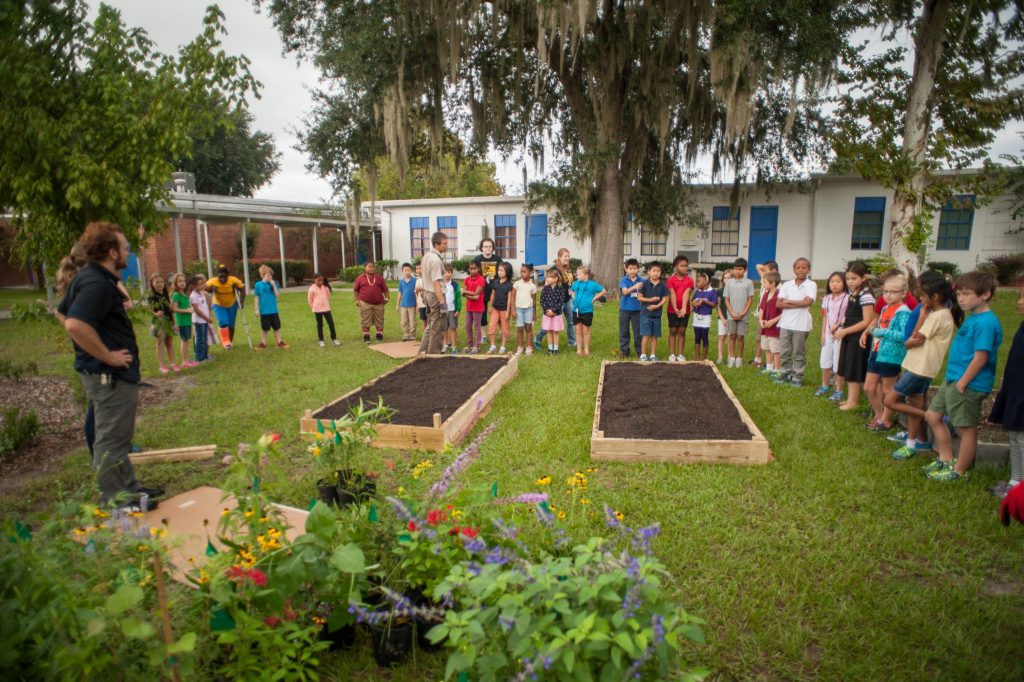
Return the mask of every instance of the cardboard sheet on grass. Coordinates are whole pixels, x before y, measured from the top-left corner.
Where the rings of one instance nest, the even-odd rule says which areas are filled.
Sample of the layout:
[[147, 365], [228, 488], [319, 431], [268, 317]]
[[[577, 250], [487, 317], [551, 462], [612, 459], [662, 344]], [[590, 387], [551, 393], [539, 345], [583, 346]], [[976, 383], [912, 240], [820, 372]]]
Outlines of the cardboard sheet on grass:
[[396, 359], [402, 359], [415, 357], [418, 353], [420, 345], [419, 341], [401, 341], [376, 344], [372, 344], [368, 346], [370, 349]]
[[[140, 522], [151, 527], [160, 527], [166, 519], [167, 538], [172, 565], [169, 571], [175, 580], [189, 586], [194, 587], [185, 577], [187, 572], [206, 563], [207, 531], [210, 539], [219, 552], [227, 549], [217, 540], [216, 531], [223, 509], [237, 507], [235, 498], [222, 499], [225, 491], [211, 486], [202, 486], [160, 502], [158, 508], [148, 512]], [[288, 539], [293, 540], [304, 533], [308, 511], [284, 505], [272, 505], [282, 513], [289, 525], [284, 534]], [[208, 520], [209, 526], [204, 529], [203, 520]]]

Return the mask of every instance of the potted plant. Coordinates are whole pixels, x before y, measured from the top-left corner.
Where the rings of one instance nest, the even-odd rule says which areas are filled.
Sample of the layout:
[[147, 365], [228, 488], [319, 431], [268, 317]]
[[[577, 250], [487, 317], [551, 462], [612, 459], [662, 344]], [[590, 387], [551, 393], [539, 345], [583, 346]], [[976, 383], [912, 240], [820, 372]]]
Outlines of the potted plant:
[[307, 450], [314, 459], [319, 476], [317, 486], [319, 499], [329, 505], [342, 507], [374, 497], [376, 493], [376, 474], [372, 472], [366, 473], [355, 473], [352, 462], [358, 449], [364, 446], [376, 436], [375, 426], [380, 422], [389, 420], [395, 411], [384, 406], [381, 400], [375, 405], [367, 407], [361, 402], [342, 418], [325, 423], [318, 420], [317, 430]]

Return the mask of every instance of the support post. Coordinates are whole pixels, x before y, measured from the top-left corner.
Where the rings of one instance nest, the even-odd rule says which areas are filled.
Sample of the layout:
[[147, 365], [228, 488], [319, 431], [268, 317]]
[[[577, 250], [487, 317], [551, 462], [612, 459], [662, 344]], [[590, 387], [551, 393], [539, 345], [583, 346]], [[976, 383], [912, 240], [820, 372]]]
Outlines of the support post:
[[340, 236], [341, 252], [341, 260], [342, 258], [341, 268], [344, 269], [347, 267], [346, 250], [346, 232], [345, 228], [337, 228]]
[[280, 254], [281, 272], [281, 287], [283, 288], [287, 286], [287, 282], [285, 260], [285, 251], [283, 235], [283, 228], [279, 225], [275, 224], [274, 227], [278, 230]]
[[213, 279], [213, 266], [210, 246], [209, 229], [209, 225], [207, 221], [203, 221], [203, 226], [208, 275], [208, 279]]
[[241, 225], [242, 230], [241, 235], [241, 239], [243, 262], [243, 269], [245, 289], [245, 294], [247, 295], [251, 292], [250, 285], [250, 279], [248, 258], [247, 237], [247, 227], [249, 223], [248, 219], [245, 219]]
[[318, 231], [320, 226], [319, 223], [313, 227], [312, 243], [314, 274], [319, 272], [318, 246]]
[[182, 255], [179, 226], [178, 221], [181, 217], [180, 213], [177, 217], [172, 217], [172, 222], [176, 261], [176, 272], [183, 272], [183, 264]]

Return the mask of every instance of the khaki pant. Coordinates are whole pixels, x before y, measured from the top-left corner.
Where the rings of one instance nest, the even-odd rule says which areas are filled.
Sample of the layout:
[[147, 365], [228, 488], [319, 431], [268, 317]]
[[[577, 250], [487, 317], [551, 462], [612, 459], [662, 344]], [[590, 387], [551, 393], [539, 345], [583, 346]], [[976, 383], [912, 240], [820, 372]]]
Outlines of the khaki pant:
[[400, 307], [400, 322], [403, 336], [403, 340], [414, 340], [416, 333], [417, 321], [416, 323], [417, 308], [413, 307]]
[[427, 315], [427, 322], [419, 349], [419, 353], [441, 354], [444, 340], [444, 334], [447, 329], [447, 311], [442, 311], [441, 303], [433, 292], [429, 291], [423, 294]]
[[364, 331], [373, 326], [382, 331], [384, 324], [384, 304], [370, 304], [360, 300], [360, 316], [361, 326]]

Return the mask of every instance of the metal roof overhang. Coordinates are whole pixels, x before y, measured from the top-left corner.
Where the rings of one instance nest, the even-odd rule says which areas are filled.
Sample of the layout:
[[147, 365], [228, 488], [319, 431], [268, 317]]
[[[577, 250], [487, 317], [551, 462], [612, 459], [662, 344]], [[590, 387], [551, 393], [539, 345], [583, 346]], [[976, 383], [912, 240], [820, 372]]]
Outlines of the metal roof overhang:
[[[171, 192], [171, 203], [161, 203], [158, 207], [162, 212], [206, 220], [219, 219], [268, 223], [284, 226], [348, 226], [349, 218], [337, 209], [321, 204], [276, 201], [185, 192]], [[361, 226], [371, 226], [370, 220], [360, 220]]]

